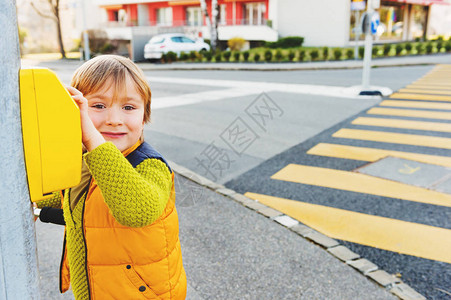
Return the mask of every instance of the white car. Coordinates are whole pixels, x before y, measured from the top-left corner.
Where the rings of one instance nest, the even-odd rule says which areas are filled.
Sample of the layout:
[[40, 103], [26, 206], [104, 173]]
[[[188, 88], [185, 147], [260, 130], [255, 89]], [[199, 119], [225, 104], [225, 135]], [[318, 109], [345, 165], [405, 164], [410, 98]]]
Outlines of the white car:
[[182, 52], [188, 53], [191, 51], [200, 51], [204, 50], [209, 51], [211, 47], [201, 38], [194, 40], [190, 38], [183, 34], [175, 34], [165, 34], [157, 35], [151, 38], [148, 43], [144, 47], [144, 58], [149, 60], [156, 59], [161, 59], [162, 55], [167, 53], [171, 51], [177, 53], [178, 56]]

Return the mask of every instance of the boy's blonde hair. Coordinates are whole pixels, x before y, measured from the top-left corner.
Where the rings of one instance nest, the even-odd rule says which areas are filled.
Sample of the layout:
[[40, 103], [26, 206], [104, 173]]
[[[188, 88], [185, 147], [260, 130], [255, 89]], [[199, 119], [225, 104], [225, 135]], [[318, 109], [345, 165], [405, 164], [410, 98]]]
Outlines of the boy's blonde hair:
[[127, 74], [132, 79], [138, 92], [141, 96], [144, 102], [144, 123], [148, 123], [150, 120], [151, 108], [151, 92], [150, 87], [141, 69], [129, 59], [118, 55], [102, 55], [89, 60], [76, 70], [72, 78], [70, 85], [82, 92], [85, 96], [96, 92], [100, 90], [111, 80], [111, 84], [115, 86], [114, 100], [120, 92], [124, 90]]

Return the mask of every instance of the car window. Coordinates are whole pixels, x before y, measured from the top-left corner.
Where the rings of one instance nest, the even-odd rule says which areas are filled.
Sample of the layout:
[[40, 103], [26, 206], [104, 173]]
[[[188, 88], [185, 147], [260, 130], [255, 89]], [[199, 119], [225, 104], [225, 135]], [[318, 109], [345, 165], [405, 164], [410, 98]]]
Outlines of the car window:
[[158, 44], [163, 43], [165, 39], [164, 37], [160, 37], [156, 36], [157, 37], [153, 37], [149, 42], [151, 44]]
[[185, 43], [196, 43], [194, 41], [186, 37], [181, 37], [182, 41]]
[[182, 43], [182, 39], [183, 38], [179, 37], [175, 36], [177, 37], [171, 37], [171, 40], [176, 43]]

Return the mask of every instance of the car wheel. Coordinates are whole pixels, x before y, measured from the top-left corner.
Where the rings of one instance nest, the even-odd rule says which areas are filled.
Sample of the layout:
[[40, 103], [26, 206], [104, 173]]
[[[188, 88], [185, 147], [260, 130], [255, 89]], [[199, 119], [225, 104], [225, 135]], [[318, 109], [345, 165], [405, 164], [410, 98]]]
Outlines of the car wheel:
[[205, 48], [203, 48], [199, 51], [207, 51], [207, 49]]

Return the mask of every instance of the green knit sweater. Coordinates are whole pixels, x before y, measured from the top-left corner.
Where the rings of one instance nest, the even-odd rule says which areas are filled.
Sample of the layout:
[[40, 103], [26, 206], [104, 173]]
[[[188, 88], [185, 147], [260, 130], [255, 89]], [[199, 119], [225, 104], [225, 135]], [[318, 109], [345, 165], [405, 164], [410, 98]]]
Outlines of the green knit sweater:
[[[106, 142], [90, 152], [85, 154], [84, 158], [91, 174], [101, 190], [105, 201], [114, 217], [120, 224], [131, 227], [143, 227], [151, 224], [162, 214], [169, 198], [172, 185], [172, 176], [166, 164], [160, 160], [152, 158], [146, 159], [134, 168], [112, 142]], [[70, 269], [72, 289], [76, 299], [89, 299], [88, 282], [86, 271], [85, 260], [86, 255], [82, 224], [83, 207], [87, 192], [80, 194], [80, 198], [72, 211], [70, 207], [69, 190], [66, 189], [63, 204], [64, 218], [66, 222], [66, 243]], [[55, 193], [55, 197], [40, 202], [39, 206], [61, 207], [61, 200], [60, 193]]]

